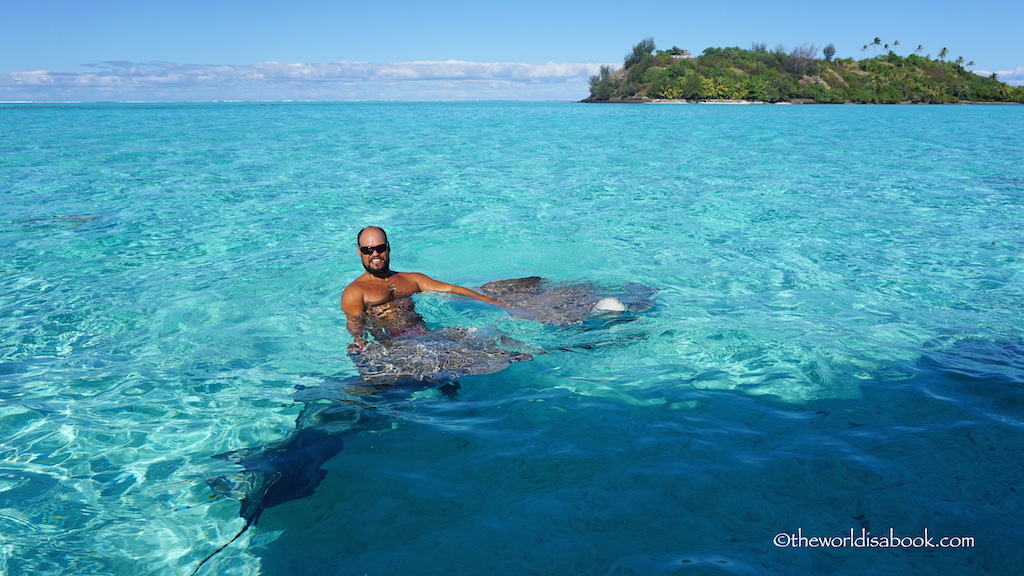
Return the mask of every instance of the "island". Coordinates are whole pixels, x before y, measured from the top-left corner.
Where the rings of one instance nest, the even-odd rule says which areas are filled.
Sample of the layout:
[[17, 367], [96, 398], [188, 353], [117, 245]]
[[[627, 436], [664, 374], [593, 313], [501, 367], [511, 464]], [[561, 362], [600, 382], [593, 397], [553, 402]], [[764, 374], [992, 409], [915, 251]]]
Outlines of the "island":
[[897, 55], [898, 41], [883, 44], [879, 38], [863, 46], [864, 59], [835, 58], [836, 50], [832, 43], [821, 49], [805, 44], [790, 51], [780, 45], [770, 51], [765, 43], [755, 43], [749, 50], [736, 47], [708, 48], [696, 56], [683, 49], [657, 50], [653, 37], [636, 44], [625, 57], [623, 67], [601, 66], [599, 73], [590, 77], [590, 96], [581, 101], [587, 103], [716, 102], [755, 103], [868, 103], [872, 104], [947, 103], [1024, 103], [1024, 87], [1014, 87], [1000, 81], [995, 73], [984, 77], [967, 70], [975, 63], [947, 59], [948, 50], [943, 47], [935, 60], [919, 46], [909, 55]]

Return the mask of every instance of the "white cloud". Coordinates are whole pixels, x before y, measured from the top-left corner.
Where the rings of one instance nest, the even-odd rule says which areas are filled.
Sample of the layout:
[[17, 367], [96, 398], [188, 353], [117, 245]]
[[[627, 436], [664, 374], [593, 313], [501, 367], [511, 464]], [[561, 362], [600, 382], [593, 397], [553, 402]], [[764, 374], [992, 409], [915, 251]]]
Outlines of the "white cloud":
[[[1020, 86], [1024, 85], [1024, 65], [1019, 65], [1013, 70], [996, 71], [997, 77], [999, 80], [1013, 86]], [[977, 70], [974, 73], [984, 76], [990, 76], [993, 71]]]
[[516, 63], [482, 63], [451, 60], [386, 63], [353, 62], [295, 63], [266, 62], [244, 66], [212, 65], [184, 65], [162, 62], [141, 63], [113, 61], [87, 65], [89, 71], [76, 73], [37, 71], [0, 74], [0, 100], [130, 100], [283, 99], [509, 99], [582, 98], [587, 95], [586, 79], [599, 71], [600, 63], [550, 63], [539, 65]]

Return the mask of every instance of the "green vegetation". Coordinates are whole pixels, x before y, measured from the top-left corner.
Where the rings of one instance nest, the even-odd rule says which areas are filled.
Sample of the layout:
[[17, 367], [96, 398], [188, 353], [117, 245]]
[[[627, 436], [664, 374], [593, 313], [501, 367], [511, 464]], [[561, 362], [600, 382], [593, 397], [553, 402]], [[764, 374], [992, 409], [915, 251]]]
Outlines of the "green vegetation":
[[781, 45], [770, 51], [764, 43], [756, 43], [748, 50], [735, 47], [705, 49], [701, 55], [691, 58], [687, 51], [674, 47], [670, 50], [657, 50], [653, 37], [639, 42], [626, 56], [621, 69], [604, 66], [590, 80], [590, 96], [583, 102], [631, 102], [662, 99], [698, 101], [727, 99], [769, 102], [872, 103], [1024, 102], [1024, 87], [1013, 87], [999, 81], [995, 74], [983, 77], [966, 70], [963, 57], [947, 62], [948, 48], [942, 48], [937, 61], [921, 54], [921, 46], [912, 54], [903, 57], [892, 50], [900, 43], [884, 44], [878, 37], [861, 49], [865, 52], [872, 46], [877, 54], [856, 62], [853, 58], [835, 59], [835, 48], [831, 43], [823, 49], [824, 59], [817, 58], [818, 48], [812, 45], [802, 45], [789, 52]]

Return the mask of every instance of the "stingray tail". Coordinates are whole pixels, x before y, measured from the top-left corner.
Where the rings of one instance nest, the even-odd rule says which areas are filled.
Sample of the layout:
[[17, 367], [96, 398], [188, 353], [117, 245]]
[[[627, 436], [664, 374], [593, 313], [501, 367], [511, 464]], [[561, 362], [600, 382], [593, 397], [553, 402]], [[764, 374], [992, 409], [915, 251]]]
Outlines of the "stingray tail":
[[250, 519], [246, 523], [242, 529], [230, 540], [214, 551], [202, 560], [193, 571], [190, 576], [196, 576], [201, 567], [214, 556], [234, 542], [254, 524], [254, 521]]

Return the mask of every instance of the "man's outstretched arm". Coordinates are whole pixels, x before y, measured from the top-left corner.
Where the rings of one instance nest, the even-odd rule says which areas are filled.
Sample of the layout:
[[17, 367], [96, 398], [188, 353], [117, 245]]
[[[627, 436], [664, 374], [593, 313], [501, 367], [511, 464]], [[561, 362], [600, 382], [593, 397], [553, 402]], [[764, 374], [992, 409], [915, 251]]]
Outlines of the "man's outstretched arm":
[[406, 273], [407, 276], [416, 281], [419, 290], [424, 291], [450, 293], [476, 299], [503, 308], [509, 308], [510, 305], [464, 287], [435, 280], [421, 273]]

